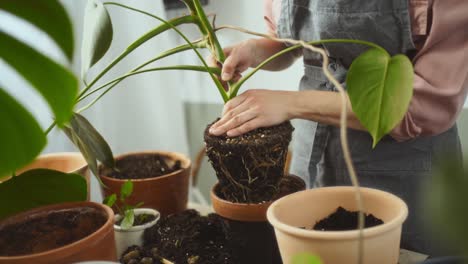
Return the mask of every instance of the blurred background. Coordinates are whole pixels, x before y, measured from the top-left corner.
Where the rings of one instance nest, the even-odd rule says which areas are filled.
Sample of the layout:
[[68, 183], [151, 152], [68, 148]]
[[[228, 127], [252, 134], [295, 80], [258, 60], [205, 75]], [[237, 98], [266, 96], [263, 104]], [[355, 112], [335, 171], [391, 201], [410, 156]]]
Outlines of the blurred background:
[[[165, 71], [145, 74], [125, 80], [95, 105], [83, 113], [93, 124], [109, 143], [115, 155], [123, 153], [144, 150], [161, 150], [182, 152], [193, 159], [203, 146], [203, 132], [206, 126], [220, 115], [222, 108], [222, 101], [215, 87], [207, 75], [203, 73], [182, 71], [178, 72]], [[114, 23], [114, 38], [111, 48], [102, 60], [88, 73], [88, 78], [95, 76], [95, 72], [107, 64], [142, 34], [157, 26], [159, 22], [149, 17], [115, 7], [110, 7], [110, 14]], [[263, 17], [263, 1], [259, 0], [205, 0], [207, 13], [217, 14], [216, 25], [230, 24], [240, 26], [258, 32], [267, 32]], [[25, 104], [45, 129], [52, 122], [48, 107], [38, 94], [0, 59], [0, 84], [4, 87], [12, 87], [10, 93]], [[60, 62], [67, 64], [63, 54], [47, 36], [30, 25], [0, 11], [0, 29], [12, 34]], [[104, 79], [109, 80], [156, 56], [163, 51], [184, 43], [177, 34], [170, 32], [146, 43], [117, 66]], [[284, 72], [259, 72], [243, 88], [263, 88], [283, 90], [296, 90], [302, 73], [301, 62], [300, 61]], [[167, 19], [187, 13], [184, 7], [172, 3], [177, 1], [150, 0], [126, 1], [122, 0], [117, 2], [139, 8]], [[69, 66], [79, 77], [81, 37], [84, 13], [85, 0], [62, 0], [73, 20], [75, 35], [76, 52], [74, 62]], [[204, 158], [195, 191], [192, 191], [192, 199], [199, 202], [209, 202], [209, 190], [217, 180], [208, 162]], [[64, 136], [62, 132], [55, 130], [49, 134], [48, 146], [43, 152], [77, 151]], [[158, 66], [180, 64], [199, 64], [198, 59], [191, 50], [156, 63]], [[458, 126], [465, 155], [468, 155], [468, 102], [459, 118]], [[220, 42], [225, 47], [248, 38], [247, 35], [229, 30], [219, 31]], [[193, 41], [199, 37], [190, 25], [181, 28]], [[94, 178], [92, 200], [102, 201]]]

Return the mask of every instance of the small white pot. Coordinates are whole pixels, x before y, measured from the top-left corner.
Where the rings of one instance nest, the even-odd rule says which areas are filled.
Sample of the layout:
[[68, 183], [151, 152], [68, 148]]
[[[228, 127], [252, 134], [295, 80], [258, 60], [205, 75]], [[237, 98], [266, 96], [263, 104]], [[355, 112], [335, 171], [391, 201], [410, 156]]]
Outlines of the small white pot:
[[[116, 244], [116, 248], [117, 258], [119, 259], [125, 250], [129, 247], [135, 245], [142, 246], [143, 242], [143, 235], [145, 230], [155, 225], [160, 218], [160, 213], [154, 209], [144, 208], [134, 209], [135, 216], [143, 214], [147, 214], [154, 215], [156, 218], [152, 221], [143, 225], [134, 226], [129, 229], [122, 229], [119, 225], [114, 224], [114, 231]], [[116, 214], [114, 223], [118, 222], [123, 216]]]

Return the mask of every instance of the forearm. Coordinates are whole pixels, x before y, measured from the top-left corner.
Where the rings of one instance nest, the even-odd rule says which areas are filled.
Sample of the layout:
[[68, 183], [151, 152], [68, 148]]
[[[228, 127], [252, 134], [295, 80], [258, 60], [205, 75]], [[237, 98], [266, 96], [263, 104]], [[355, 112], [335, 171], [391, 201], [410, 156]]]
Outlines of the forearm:
[[[268, 58], [286, 48], [285, 44], [283, 43], [263, 38], [258, 39], [252, 39], [246, 40], [251, 42], [254, 47], [254, 56], [255, 60], [253, 63], [252, 67], [255, 67]], [[296, 50], [287, 53], [277, 58], [264, 66], [262, 69], [272, 71], [279, 71], [288, 68], [298, 58], [300, 53]]]
[[[323, 91], [308, 91], [290, 92], [290, 99], [288, 103], [290, 107], [290, 118], [293, 119], [295, 118], [304, 119], [327, 124], [339, 127], [340, 125], [341, 105], [341, 95], [335, 92]], [[353, 112], [348, 98], [347, 107], [347, 127], [359, 130], [365, 130]]]

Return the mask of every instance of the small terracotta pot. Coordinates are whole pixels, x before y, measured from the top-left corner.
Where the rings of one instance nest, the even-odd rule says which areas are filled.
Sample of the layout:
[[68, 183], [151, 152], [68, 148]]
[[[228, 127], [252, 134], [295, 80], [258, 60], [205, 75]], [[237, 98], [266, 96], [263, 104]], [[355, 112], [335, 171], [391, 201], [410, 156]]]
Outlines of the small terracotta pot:
[[[160, 218], [160, 213], [154, 209], [142, 208], [138, 208], [133, 211], [135, 216], [143, 214], [154, 215], [156, 218], [152, 221], [145, 224], [144, 225], [134, 226], [128, 229], [124, 229], [118, 225], [114, 224], [114, 230], [116, 245], [117, 258], [121, 259], [120, 258], [123, 253], [129, 247], [133, 245], [139, 246], [143, 246], [143, 235], [145, 230], [155, 225]], [[123, 217], [120, 215], [116, 215], [114, 223], [120, 220]]]
[[[274, 202], [267, 211], [268, 220], [274, 227], [282, 259], [285, 264], [291, 263], [291, 258], [297, 254], [306, 252], [320, 257], [323, 263], [347, 263], [352, 264], [357, 263], [359, 230], [343, 231], [318, 231], [300, 228], [301, 227], [311, 227], [317, 222], [323, 219], [332, 213], [340, 206], [351, 211], [357, 211], [355, 199], [355, 189], [351, 187], [327, 187], [308, 190], [286, 196]], [[398, 262], [400, 241], [402, 225], [408, 215], [408, 209], [405, 203], [395, 195], [379, 190], [360, 187], [364, 203], [365, 211], [384, 221], [384, 224], [364, 229], [364, 247], [363, 264], [394, 264]]]
[[64, 210], [83, 207], [88, 207], [95, 208], [102, 212], [106, 215], [106, 222], [97, 230], [93, 233], [79, 240], [67, 245], [54, 249], [39, 253], [34, 254], [8, 257], [4, 256], [0, 256], [0, 264], [54, 264], [73, 263], [83, 261], [99, 260], [108, 261], [116, 261], [116, 253], [114, 245], [115, 244], [113, 227], [114, 219], [114, 214], [111, 208], [101, 204], [90, 202], [76, 202], [72, 203], [65, 203], [36, 208], [13, 216], [6, 219], [0, 223], [0, 229], [4, 226], [24, 221], [36, 217], [44, 216], [52, 212], [59, 210]]
[[[78, 174], [82, 176], [86, 179], [87, 185], [87, 199], [89, 202], [90, 192], [90, 172], [86, 161], [80, 152], [61, 152], [57, 153], [53, 153], [41, 155], [37, 158], [32, 163], [21, 169], [16, 172], [18, 175], [26, 171], [39, 168], [56, 170], [61, 172], [68, 173], [74, 173]], [[11, 177], [4, 177], [6, 178], [0, 179], [0, 183], [9, 179]]]
[[[210, 194], [214, 211], [218, 214], [228, 219], [246, 222], [262, 222], [267, 221], [266, 213], [268, 208], [274, 201], [269, 201], [255, 204], [235, 203], [222, 199], [217, 195], [219, 186], [221, 186], [217, 182], [212, 189]], [[302, 179], [294, 175], [283, 176], [297, 182], [302, 183], [300, 188], [294, 191], [300, 191], [305, 189], [305, 184]], [[290, 193], [280, 193], [276, 199], [289, 194]]]
[[[153, 151], [149, 152], [138, 152], [121, 155], [115, 158], [116, 161], [123, 159], [130, 156], [149, 155], [157, 155], [173, 161], [179, 160], [181, 163], [181, 169], [169, 174], [152, 178], [138, 179], [130, 179], [133, 183], [133, 192], [131, 196], [127, 198], [126, 204], [136, 204], [143, 202], [144, 208], [151, 208], [159, 211], [162, 215], [166, 215], [181, 212], [187, 208], [191, 161], [185, 155], [173, 152]], [[112, 194], [119, 194], [121, 186], [128, 180], [124, 179], [117, 179], [101, 174], [103, 167], [99, 168], [101, 181], [108, 187], [101, 187], [101, 192], [104, 198]], [[117, 202], [119, 206], [122, 205]]]

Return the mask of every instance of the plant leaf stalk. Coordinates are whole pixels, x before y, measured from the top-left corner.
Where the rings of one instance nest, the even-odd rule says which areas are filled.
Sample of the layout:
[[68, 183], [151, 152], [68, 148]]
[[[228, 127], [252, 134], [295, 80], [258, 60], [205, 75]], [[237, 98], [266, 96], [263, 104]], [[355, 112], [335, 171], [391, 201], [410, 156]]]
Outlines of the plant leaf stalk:
[[[144, 43], [155, 36], [168, 30], [169, 29], [182, 24], [193, 23], [197, 23], [197, 19], [192, 16], [185, 16], [173, 19], [151, 30], [135, 41], [107, 66], [79, 93], [77, 100], [78, 100], [102, 77], [114, 66], [129, 54]], [[105, 3], [108, 4], [112, 4], [121, 5], [116, 3]]]
[[[219, 92], [223, 98], [224, 102], [227, 102], [228, 96], [222, 84], [210, 70], [211, 69], [207, 64], [201, 55], [195, 47], [194, 48], [189, 39], [180, 31], [175, 27], [182, 24], [192, 23], [200, 27], [200, 23], [199, 18], [193, 15], [184, 16], [167, 21], [157, 16], [147, 12], [118, 3], [112, 2], [106, 2], [105, 5], [114, 5], [122, 8], [131, 10], [149, 16], [158, 20], [162, 22], [163, 24], [144, 35], [142, 38], [159, 28], [163, 28], [164, 30], [156, 34], [152, 34], [150, 38], [151, 38], [164, 31], [168, 29], [172, 29], [178, 33], [192, 48], [197, 55], [204, 66], [210, 74], [210, 76], [217, 87]], [[138, 42], [140, 40], [136, 40], [134, 44]], [[119, 59], [123, 59], [119, 57], [115, 60]], [[91, 83], [90, 86], [91, 86], [95, 83]], [[111, 67], [114, 65], [108, 65]]]
[[[126, 74], [133, 73], [137, 71], [154, 62], [171, 55], [188, 50], [192, 49], [191, 45], [187, 44], [174, 48], [160, 54], [154, 58], [136, 67]], [[87, 94], [81, 97], [78, 101], [78, 102], [82, 101], [88, 97], [106, 87], [104, 86], [99, 86], [101, 87], [95, 89]], [[194, 47], [199, 48], [204, 48], [206, 45], [206, 41], [202, 40], [197, 42], [192, 43]], [[114, 83], [104, 91], [104, 94], [108, 92], [122, 81], [125, 79], [122, 79]]]
[[[179, 65], [177, 66], [173, 66], [153, 68], [143, 70], [139, 71], [134, 71], [121, 76], [104, 84], [96, 89], [95, 91], [105, 88], [105, 87], [114, 83], [119, 82], [131, 76], [149, 72], [167, 70], [187, 70], [194, 71], [207, 72], [206, 68], [202, 66], [186, 65]], [[88, 104], [77, 111], [79, 113], [88, 109], [103, 97], [106, 93], [110, 91], [108, 88], [107, 90], [94, 99]], [[210, 68], [211, 73], [220, 74], [220, 69], [218, 68]]]

